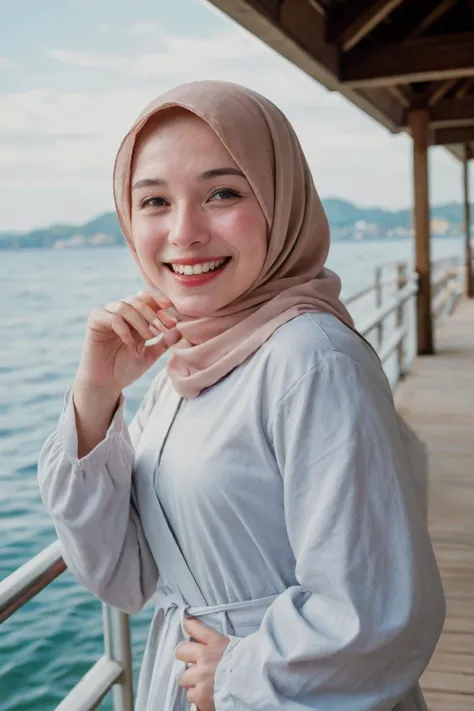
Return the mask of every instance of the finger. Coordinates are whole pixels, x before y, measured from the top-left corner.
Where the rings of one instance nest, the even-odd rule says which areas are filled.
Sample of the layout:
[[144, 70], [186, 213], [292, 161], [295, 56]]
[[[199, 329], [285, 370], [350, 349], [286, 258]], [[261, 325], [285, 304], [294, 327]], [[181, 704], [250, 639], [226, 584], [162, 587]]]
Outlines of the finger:
[[151, 339], [146, 342], [146, 347], [150, 348], [156, 345], [157, 347], [160, 343], [165, 350], [173, 346], [182, 339], [180, 332], [175, 328], [171, 329], [166, 329], [156, 335], [154, 339]]
[[[169, 328], [173, 328], [177, 323], [177, 319], [165, 310], [160, 310], [157, 315], [157, 319], [161, 321], [163, 324]], [[156, 319], [154, 322], [156, 326]]]
[[196, 689], [196, 687], [193, 687], [187, 690], [187, 692], [186, 697], [187, 695], [187, 701], [190, 703], [191, 707], [191, 711], [200, 711], [200, 710], [197, 705], [198, 699], [198, 693]]
[[200, 674], [196, 666], [193, 666], [188, 669], [180, 676], [178, 680], [178, 684], [183, 688], [188, 689], [193, 687], [199, 682], [200, 678]]
[[117, 314], [135, 329], [135, 330], [144, 341], [148, 340], [157, 334], [150, 329], [150, 325], [142, 315], [132, 306], [128, 303], [123, 301], [116, 301], [106, 305], [105, 310], [112, 314]]
[[166, 344], [168, 348], [173, 346], [182, 339], [181, 333], [175, 328], [173, 328], [163, 333], [162, 336], [163, 340]]
[[112, 329], [122, 341], [127, 346], [135, 347], [136, 342], [132, 334], [131, 330], [124, 320], [120, 316], [116, 317], [112, 314], [109, 322]]
[[175, 330], [173, 331], [169, 331], [167, 335], [160, 338], [160, 340], [155, 343], [146, 346], [142, 354], [145, 359], [146, 365], [150, 367], [160, 357], [173, 345], [179, 340], [179, 333]]
[[156, 335], [162, 334], [166, 334], [177, 325], [177, 321], [170, 321], [169, 324], [171, 325], [166, 325], [156, 313], [150, 325], [150, 329], [156, 333]]
[[158, 342], [149, 346], [144, 344], [142, 349], [139, 353], [139, 356], [143, 358], [147, 369], [153, 365], [168, 349], [168, 347], [161, 338]]
[[163, 298], [159, 298], [155, 295], [149, 291], [141, 290], [136, 296], [139, 300], [143, 301], [149, 305], [155, 311], [168, 310], [172, 310], [173, 306], [171, 302], [168, 298], [163, 295]]
[[156, 305], [152, 305], [141, 299], [137, 296], [132, 296], [121, 299], [122, 302], [128, 304], [140, 313], [147, 322], [148, 324], [152, 324], [155, 319], [156, 319], [158, 311]]
[[200, 621], [194, 618], [185, 618], [183, 626], [187, 633], [199, 642], [206, 645], [220, 641], [224, 636], [210, 628]]
[[[126, 346], [133, 350], [136, 357], [141, 358], [145, 353], [145, 346], [146, 342], [136, 330], [136, 329], [125, 321], [122, 317], [117, 314], [108, 314], [113, 321], [114, 325], [114, 329], [117, 334], [123, 333], [122, 341], [124, 342]], [[166, 350], [167, 346], [164, 342], [162, 345], [162, 351]], [[154, 360], [152, 360], [149, 365], [153, 364]], [[160, 356], [156, 356], [155, 361], [156, 359]]]
[[197, 664], [199, 658], [202, 645], [196, 642], [182, 642], [176, 649], [175, 653], [176, 659], [189, 663]]
[[152, 293], [142, 290], [137, 296], [138, 299], [146, 303], [158, 312], [158, 316], [163, 317], [164, 322], [166, 322], [169, 317], [175, 322], [179, 321], [180, 317], [176, 309], [172, 303], [167, 297], [159, 298]]
[[159, 303], [154, 299], [152, 295], [142, 291], [136, 296], [125, 299], [123, 300], [133, 305], [140, 310], [148, 321], [153, 322], [153, 319], [158, 317], [169, 328], [173, 327], [178, 322], [177, 314], [173, 307], [169, 306], [163, 306], [163, 302]]
[[[161, 320], [161, 322], [168, 328], [173, 328], [179, 320], [177, 313], [173, 306], [164, 307], [154, 299], [152, 295], [146, 292], [142, 291], [135, 297], [130, 297], [123, 300], [131, 304], [140, 310], [150, 323], [155, 323], [159, 329], [160, 327], [160, 323], [156, 323], [155, 319]], [[147, 310], [145, 311], [142, 310], [142, 305]]]
[[173, 305], [168, 297], [161, 291], [158, 288], [150, 286], [147, 290], [143, 290], [139, 293], [146, 294], [152, 297], [157, 303], [161, 305], [161, 308], [167, 308]]

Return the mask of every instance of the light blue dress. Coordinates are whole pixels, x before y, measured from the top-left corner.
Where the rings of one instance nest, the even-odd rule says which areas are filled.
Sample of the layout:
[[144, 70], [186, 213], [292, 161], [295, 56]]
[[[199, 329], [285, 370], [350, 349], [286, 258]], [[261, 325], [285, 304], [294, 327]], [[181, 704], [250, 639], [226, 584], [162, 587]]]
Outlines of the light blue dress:
[[186, 638], [182, 624], [184, 611], [231, 638], [214, 679], [216, 711], [418, 711], [426, 709], [418, 683], [438, 640], [444, 620], [444, 596], [427, 529], [424, 484], [426, 458], [423, 445], [396, 414], [388, 381], [373, 351], [333, 316], [308, 312], [283, 325], [247, 361], [191, 401], [178, 397], [164, 371], [158, 374], [129, 430], [124, 422], [122, 401], [103, 441], [83, 459], [78, 460], [74, 410], [68, 393], [58, 427], [45, 443], [38, 462], [41, 493], [63, 545], [65, 560], [79, 581], [102, 600], [133, 614], [157, 591], [156, 606], [142, 666], [136, 704], [137, 711], [181, 711], [190, 707], [177, 681], [186, 666], [175, 659], [175, 647]]

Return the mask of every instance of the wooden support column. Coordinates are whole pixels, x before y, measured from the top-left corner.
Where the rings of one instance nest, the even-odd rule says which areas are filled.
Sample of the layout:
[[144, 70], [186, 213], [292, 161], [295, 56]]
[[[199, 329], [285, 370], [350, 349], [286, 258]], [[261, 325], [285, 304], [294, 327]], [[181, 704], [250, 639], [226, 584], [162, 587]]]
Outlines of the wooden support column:
[[464, 204], [465, 243], [465, 256], [466, 282], [465, 289], [467, 298], [474, 298], [474, 272], [472, 263], [473, 255], [471, 245], [470, 222], [469, 184], [469, 163], [470, 157], [469, 144], [464, 144], [463, 169]]
[[409, 112], [408, 119], [413, 141], [413, 180], [414, 202], [415, 256], [415, 266], [419, 279], [417, 301], [417, 349], [419, 355], [428, 355], [434, 353], [433, 333], [433, 323], [431, 289], [430, 221], [429, 206], [428, 163], [429, 128], [429, 112], [425, 109], [417, 109]]

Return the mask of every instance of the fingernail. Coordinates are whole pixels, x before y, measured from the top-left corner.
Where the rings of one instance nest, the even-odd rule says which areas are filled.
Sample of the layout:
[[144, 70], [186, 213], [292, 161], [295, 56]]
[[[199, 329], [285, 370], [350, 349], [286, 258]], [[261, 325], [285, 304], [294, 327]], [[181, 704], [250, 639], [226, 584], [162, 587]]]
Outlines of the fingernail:
[[152, 323], [153, 324], [150, 326], [154, 326], [160, 333], [164, 331], [165, 327], [163, 323], [158, 319], [155, 319]]
[[155, 325], [151, 324], [149, 325], [150, 331], [151, 331], [156, 335], [162, 334], [161, 333], [161, 332]]
[[179, 321], [178, 316], [176, 311], [173, 307], [166, 309], [166, 312], [168, 316], [176, 321]]

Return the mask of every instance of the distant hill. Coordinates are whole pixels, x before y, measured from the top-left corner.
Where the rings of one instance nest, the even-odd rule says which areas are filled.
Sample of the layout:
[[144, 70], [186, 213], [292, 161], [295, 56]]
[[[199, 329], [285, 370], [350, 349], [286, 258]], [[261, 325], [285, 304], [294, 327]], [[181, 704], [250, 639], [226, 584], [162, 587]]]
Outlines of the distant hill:
[[[387, 230], [394, 229], [398, 227], [409, 228], [412, 223], [412, 208], [393, 211], [375, 207], [359, 207], [347, 201], [335, 198], [329, 198], [322, 201], [330, 224], [332, 228], [344, 228], [352, 226], [358, 221], [364, 221], [368, 223], [375, 224]], [[438, 218], [443, 219], [458, 227], [463, 221], [463, 204], [453, 202], [442, 205], [431, 207], [431, 218]]]
[[[48, 248], [66, 246], [68, 241], [75, 246], [111, 246], [124, 244], [124, 239], [115, 213], [105, 213], [83, 224], [68, 225], [56, 225], [26, 233], [12, 232], [0, 232], [0, 249], [31, 248]], [[408, 229], [412, 222], [412, 209], [392, 211], [375, 207], [361, 207], [339, 198], [326, 198], [323, 202], [334, 236], [337, 240], [339, 231], [349, 229], [360, 221], [379, 226], [381, 233], [398, 228]], [[455, 228], [459, 228], [463, 219], [463, 206], [455, 202], [431, 207], [431, 217], [446, 220]]]
[[75, 237], [83, 236], [84, 240], [84, 246], [95, 246], [90, 243], [90, 239], [98, 235], [105, 236], [109, 239], [103, 242], [97, 240], [100, 245], [124, 245], [124, 240], [118, 220], [115, 213], [105, 213], [83, 224], [67, 225], [57, 225], [47, 228], [40, 229], [26, 233], [14, 233], [0, 232], [0, 249], [25, 248], [52, 248]]

